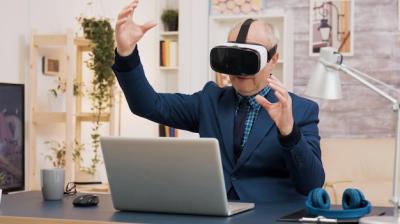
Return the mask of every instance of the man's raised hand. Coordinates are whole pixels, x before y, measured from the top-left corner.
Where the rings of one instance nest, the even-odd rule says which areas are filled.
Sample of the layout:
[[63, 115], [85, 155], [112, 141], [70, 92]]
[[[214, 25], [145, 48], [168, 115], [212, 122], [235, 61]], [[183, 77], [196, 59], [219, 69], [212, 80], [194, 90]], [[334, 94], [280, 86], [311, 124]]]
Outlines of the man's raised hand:
[[115, 29], [116, 35], [117, 51], [119, 55], [123, 56], [127, 56], [131, 54], [135, 48], [137, 43], [143, 36], [147, 31], [156, 26], [156, 23], [152, 22], [148, 22], [142, 25], [137, 24], [133, 21], [133, 17], [134, 11], [139, 4], [139, 0], [133, 0], [129, 5], [122, 9], [117, 18]]

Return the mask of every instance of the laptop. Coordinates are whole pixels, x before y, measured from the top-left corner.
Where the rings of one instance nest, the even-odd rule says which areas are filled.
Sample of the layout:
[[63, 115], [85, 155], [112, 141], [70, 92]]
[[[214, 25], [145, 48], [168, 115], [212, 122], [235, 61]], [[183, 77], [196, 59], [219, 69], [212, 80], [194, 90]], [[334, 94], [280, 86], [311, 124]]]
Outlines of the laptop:
[[254, 208], [254, 203], [228, 202], [225, 187], [218, 141], [212, 138], [183, 139], [179, 138], [136, 138], [114, 137], [101, 137], [101, 143], [114, 209], [126, 211], [156, 212], [224, 216], [230, 216]]

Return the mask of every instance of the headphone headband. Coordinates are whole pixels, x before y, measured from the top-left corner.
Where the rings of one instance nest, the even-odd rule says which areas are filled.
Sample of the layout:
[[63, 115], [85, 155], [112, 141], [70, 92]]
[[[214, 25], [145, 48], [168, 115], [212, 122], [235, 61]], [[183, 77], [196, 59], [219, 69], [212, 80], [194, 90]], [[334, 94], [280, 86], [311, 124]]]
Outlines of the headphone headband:
[[359, 218], [371, 212], [371, 205], [369, 201], [365, 199], [361, 191], [357, 189], [350, 188], [345, 190], [343, 194], [342, 203], [343, 210], [333, 210], [329, 209], [330, 205], [330, 201], [328, 193], [324, 189], [320, 188], [316, 188], [309, 192], [305, 205], [306, 211], [308, 215], [317, 216], [323, 216], [327, 218], [346, 219], [352, 219]]

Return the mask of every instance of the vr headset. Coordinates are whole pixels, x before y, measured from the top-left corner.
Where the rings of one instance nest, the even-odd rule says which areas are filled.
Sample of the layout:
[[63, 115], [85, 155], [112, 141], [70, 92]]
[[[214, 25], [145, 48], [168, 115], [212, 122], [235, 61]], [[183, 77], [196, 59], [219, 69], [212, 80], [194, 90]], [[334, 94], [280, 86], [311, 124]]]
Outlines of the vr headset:
[[247, 19], [241, 26], [238, 36], [235, 42], [228, 42], [217, 46], [212, 49], [210, 53], [210, 64], [212, 69], [216, 72], [230, 75], [247, 76], [251, 76], [257, 74], [272, 58], [275, 54], [277, 49], [277, 45], [276, 45], [268, 51], [264, 46], [257, 44], [245, 43], [245, 42], [251, 23], [256, 20], [251, 19]]

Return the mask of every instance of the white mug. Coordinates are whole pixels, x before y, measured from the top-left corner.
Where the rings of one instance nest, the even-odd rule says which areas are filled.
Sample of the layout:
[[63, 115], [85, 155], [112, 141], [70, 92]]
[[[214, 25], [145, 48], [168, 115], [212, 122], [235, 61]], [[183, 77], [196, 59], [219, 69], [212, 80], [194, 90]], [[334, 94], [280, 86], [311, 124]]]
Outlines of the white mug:
[[63, 198], [64, 192], [64, 181], [65, 173], [64, 169], [58, 168], [53, 168], [51, 169], [42, 169], [41, 171], [42, 191], [43, 199], [46, 200], [60, 200]]

